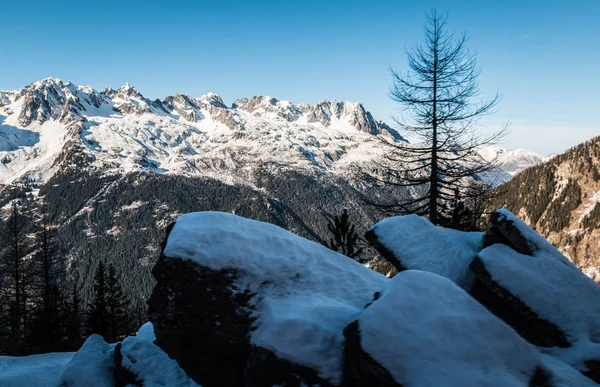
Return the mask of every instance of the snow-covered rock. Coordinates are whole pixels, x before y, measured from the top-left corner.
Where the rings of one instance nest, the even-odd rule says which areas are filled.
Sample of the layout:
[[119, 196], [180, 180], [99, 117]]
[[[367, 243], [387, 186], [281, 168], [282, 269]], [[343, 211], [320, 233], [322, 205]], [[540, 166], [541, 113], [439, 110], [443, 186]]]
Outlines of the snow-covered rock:
[[499, 210], [491, 214], [491, 225], [485, 233], [466, 233], [434, 226], [426, 219], [415, 216], [389, 218], [377, 224], [367, 233], [367, 237], [384, 257], [397, 266], [399, 270], [416, 269], [438, 274], [455, 282], [498, 317], [503, 320], [529, 342], [593, 379], [600, 382], [600, 308], [597, 304], [600, 297], [600, 287], [583, 273], [551, 244], [507, 210]]
[[150, 319], [154, 325], [158, 345], [179, 362], [192, 378], [203, 385], [236, 385], [258, 373], [254, 369], [270, 370], [252, 381], [256, 386], [292, 383], [296, 375], [308, 385], [340, 385], [343, 372], [343, 330], [375, 295], [387, 285], [387, 278], [346, 257], [275, 226], [224, 213], [207, 212], [182, 215], [170, 231], [162, 254], [153, 271], [157, 284], [149, 301]]
[[138, 331], [136, 335], [136, 337], [152, 342], [156, 341], [156, 337], [154, 332], [154, 328], [151, 322], [147, 322], [141, 326]]
[[133, 374], [138, 382], [145, 387], [199, 387], [199, 385], [189, 378], [185, 372], [180, 368], [176, 361], [172, 359], [158, 347], [147, 340], [136, 337], [126, 337], [121, 344], [121, 366]]
[[[497, 310], [498, 315], [513, 325], [517, 331], [533, 343], [545, 348], [545, 352], [550, 353], [593, 378], [597, 378], [598, 364], [600, 356], [600, 307], [597, 302], [600, 298], [600, 286], [582, 272], [552, 245], [508, 211], [500, 210], [492, 217], [492, 229], [502, 230], [505, 243], [494, 243], [482, 250], [471, 266], [482, 286], [472, 294], [484, 303]], [[498, 238], [486, 236], [486, 245]]]
[[504, 387], [537, 385], [531, 380], [549, 373], [541, 367], [541, 355], [535, 348], [451, 281], [438, 275], [421, 271], [407, 270], [395, 276], [379, 298], [372, 303], [357, 319], [362, 349], [389, 371], [396, 382], [405, 387], [437, 387], [490, 386]]
[[92, 385], [96, 387], [114, 387], [114, 372], [113, 349], [110, 345], [105, 342], [101, 336], [93, 334], [89, 337], [75, 354], [63, 371], [59, 382], [59, 386], [64, 387], [80, 387]]
[[127, 337], [121, 342], [114, 344], [107, 344], [101, 336], [93, 334], [89, 337], [78, 351], [73, 355], [71, 360], [64, 368], [57, 385], [61, 387], [83, 387], [94, 386], [103, 387], [126, 386], [132, 385], [147, 387], [200, 387], [181, 369], [176, 361], [171, 359], [158, 347], [148, 340], [137, 337]]
[[387, 218], [373, 226], [367, 233], [365, 237], [371, 244], [375, 246], [381, 255], [393, 264], [399, 271], [408, 269], [428, 271], [448, 278], [467, 290], [472, 286], [474, 277], [468, 266], [482, 249], [483, 243], [483, 232], [463, 232], [436, 226], [423, 217], [415, 215], [407, 215]]

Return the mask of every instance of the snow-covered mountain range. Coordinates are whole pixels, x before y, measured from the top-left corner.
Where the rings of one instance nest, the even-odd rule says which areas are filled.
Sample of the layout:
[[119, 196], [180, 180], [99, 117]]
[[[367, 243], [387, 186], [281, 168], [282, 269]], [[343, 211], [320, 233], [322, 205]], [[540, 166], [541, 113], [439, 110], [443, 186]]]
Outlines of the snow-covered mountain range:
[[499, 170], [505, 173], [499, 177], [499, 184], [509, 180], [518, 173], [529, 167], [539, 164], [549, 159], [551, 157], [544, 157], [534, 152], [522, 149], [511, 149], [495, 146], [486, 146], [479, 151], [480, 155], [486, 160], [495, 162]]
[[209, 93], [197, 98], [179, 94], [152, 102], [128, 83], [116, 90], [107, 87], [102, 93], [51, 77], [14, 91], [0, 92], [0, 182], [7, 183], [27, 173], [43, 179], [51, 173], [57, 157], [65, 146], [77, 146], [93, 156], [95, 163], [122, 171], [145, 170], [182, 174], [224, 176], [224, 171], [250, 171], [258, 165], [271, 164], [298, 169], [306, 169], [343, 174], [349, 164], [358, 160], [367, 160], [378, 150], [376, 135], [391, 136], [399, 141], [404, 140], [397, 132], [381, 121], [376, 121], [362, 104], [324, 100], [314, 105], [292, 103], [265, 96], [239, 99], [228, 107], [218, 95]]
[[[383, 150], [377, 136], [382, 135], [397, 141], [405, 141], [394, 129], [373, 117], [360, 103], [321, 100], [318, 104], [296, 104], [264, 96], [238, 99], [228, 107], [217, 94], [209, 93], [197, 98], [181, 94], [151, 101], [128, 83], [115, 90], [109, 87], [100, 92], [86, 86], [80, 86], [53, 78], [47, 78], [17, 90], [0, 92], [0, 183], [7, 184], [26, 174], [38, 180], [46, 181], [65, 160], [58, 156], [67, 148], [76, 148], [89, 155], [93, 165], [117, 172], [148, 170], [157, 172], [212, 177], [231, 182], [250, 176], [257, 167], [273, 167], [332, 174], [347, 177], [353, 163], [363, 163], [382, 156]], [[541, 156], [525, 151], [511, 151], [499, 148], [482, 149], [482, 156], [488, 159], [500, 155], [502, 170], [511, 175], [542, 160]]]

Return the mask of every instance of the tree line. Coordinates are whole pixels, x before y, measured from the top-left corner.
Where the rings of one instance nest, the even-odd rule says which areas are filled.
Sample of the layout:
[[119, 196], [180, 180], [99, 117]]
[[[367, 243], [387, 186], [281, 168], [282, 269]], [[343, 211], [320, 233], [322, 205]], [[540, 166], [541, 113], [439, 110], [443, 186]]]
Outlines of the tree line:
[[56, 226], [49, 224], [42, 207], [29, 197], [12, 200], [9, 218], [1, 225], [0, 240], [0, 354], [13, 356], [62, 351], [73, 351], [78, 349], [86, 337], [94, 333], [101, 334], [108, 342], [115, 342], [132, 333], [139, 327], [140, 319], [130, 318], [140, 313], [132, 313], [129, 301], [124, 294], [118, 281], [116, 269], [111, 265], [106, 266], [102, 261], [97, 264], [94, 279], [94, 290], [92, 300], [89, 304], [83, 304], [77, 285], [67, 277], [68, 263], [59, 246]]

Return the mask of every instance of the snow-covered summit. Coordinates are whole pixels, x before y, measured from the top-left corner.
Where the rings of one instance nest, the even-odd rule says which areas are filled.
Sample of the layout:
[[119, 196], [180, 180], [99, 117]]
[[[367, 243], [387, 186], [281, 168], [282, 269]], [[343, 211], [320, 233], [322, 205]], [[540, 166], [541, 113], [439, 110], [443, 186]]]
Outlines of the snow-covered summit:
[[131, 84], [125, 84], [117, 89], [109, 87], [99, 92], [88, 86], [80, 86], [54, 78], [46, 78], [14, 91], [0, 92], [0, 175], [0, 183], [9, 182], [27, 173], [47, 177], [50, 166], [66, 145], [75, 146], [92, 156], [97, 166], [115, 168], [121, 171], [148, 169], [161, 172], [216, 176], [247, 175], [261, 165], [275, 165], [321, 173], [344, 173], [355, 160], [367, 160], [380, 154], [375, 135], [390, 134], [398, 141], [404, 140], [384, 122], [374, 120], [371, 114], [359, 103], [322, 101], [316, 104], [296, 104], [265, 96], [238, 99], [229, 107], [218, 94], [208, 93], [196, 98], [180, 93], [158, 100], [150, 100]]
[[[385, 157], [385, 152], [377, 138], [380, 134], [394, 141], [405, 141], [403, 137], [383, 121], [375, 119], [361, 103], [322, 100], [315, 104], [302, 103], [297, 104], [265, 95], [238, 99], [228, 106], [218, 94], [208, 93], [196, 98], [182, 93], [151, 101], [132, 85], [127, 83], [116, 89], [109, 87], [99, 92], [88, 86], [81, 86], [54, 78], [46, 78], [17, 90], [0, 92], [0, 184], [10, 182], [26, 174], [47, 179], [58, 166], [54, 162], [66, 147], [87, 153], [94, 167], [119, 172], [150, 170], [157, 172], [215, 177], [228, 182], [245, 181], [259, 169], [281, 168], [317, 174], [330, 174], [348, 178], [356, 164], [367, 164]], [[537, 162], [532, 156], [522, 162], [510, 157], [501, 162], [509, 168], [507, 178], [524, 165]], [[484, 150], [484, 158], [498, 154], [499, 150]]]
[[511, 149], [494, 146], [487, 146], [480, 149], [479, 153], [485, 160], [489, 161], [496, 160], [498, 167], [512, 177], [523, 170], [534, 165], [541, 163], [549, 159], [534, 152], [522, 149]]

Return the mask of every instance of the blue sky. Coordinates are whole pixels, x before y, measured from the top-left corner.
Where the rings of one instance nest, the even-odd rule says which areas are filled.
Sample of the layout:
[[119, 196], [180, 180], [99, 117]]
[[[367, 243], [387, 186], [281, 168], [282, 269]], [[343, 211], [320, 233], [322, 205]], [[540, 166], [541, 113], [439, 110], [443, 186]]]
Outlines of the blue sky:
[[449, 28], [470, 36], [468, 47], [478, 53], [482, 72], [480, 80], [484, 98], [498, 90], [504, 95], [497, 112], [482, 122], [490, 131], [509, 121], [512, 131], [502, 146], [534, 150], [543, 154], [559, 152], [600, 133], [600, 25], [597, 21], [600, 5], [598, 0], [514, 0], [432, 1], [428, 0], [364, 1], [158, 1], [60, 1], [0, 0], [0, 89], [15, 89], [42, 78], [52, 76], [101, 89], [130, 82], [149, 98], [161, 98], [177, 92], [198, 96], [210, 91], [221, 95], [227, 104], [242, 96], [269, 95], [294, 102], [316, 102], [323, 98], [363, 102], [376, 118], [389, 121], [399, 107], [386, 96], [392, 81], [388, 69], [390, 65], [401, 71], [406, 69], [405, 47], [422, 41], [425, 13], [434, 7], [449, 12]]

